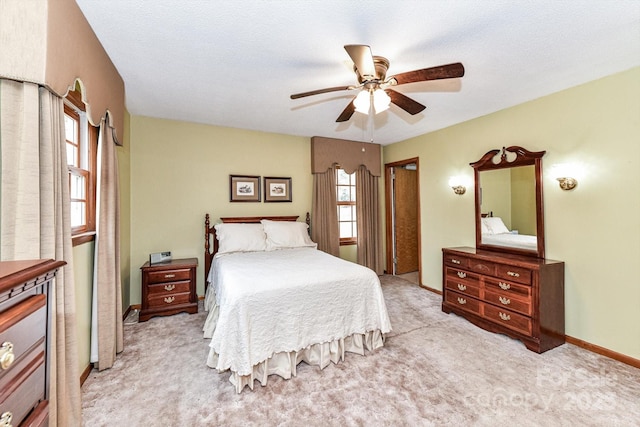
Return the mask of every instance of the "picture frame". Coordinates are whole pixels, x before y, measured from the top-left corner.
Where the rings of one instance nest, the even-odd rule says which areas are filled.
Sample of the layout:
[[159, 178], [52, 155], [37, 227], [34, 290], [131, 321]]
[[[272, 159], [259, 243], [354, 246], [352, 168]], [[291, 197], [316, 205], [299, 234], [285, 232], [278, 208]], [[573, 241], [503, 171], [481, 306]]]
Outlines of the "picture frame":
[[292, 202], [292, 181], [291, 177], [264, 177], [264, 202]]
[[260, 194], [261, 190], [260, 185], [260, 176], [244, 175], [230, 175], [230, 202], [260, 202]]

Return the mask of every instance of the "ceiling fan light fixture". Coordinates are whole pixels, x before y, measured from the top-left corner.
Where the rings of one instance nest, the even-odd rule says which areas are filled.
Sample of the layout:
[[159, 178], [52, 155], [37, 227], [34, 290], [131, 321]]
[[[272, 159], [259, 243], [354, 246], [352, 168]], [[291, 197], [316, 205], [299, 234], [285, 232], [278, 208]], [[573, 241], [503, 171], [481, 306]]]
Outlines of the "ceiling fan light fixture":
[[371, 105], [370, 94], [368, 90], [362, 90], [356, 97], [353, 102], [356, 111], [364, 114], [368, 114]]
[[378, 88], [374, 91], [373, 96], [373, 101], [375, 113], [377, 114], [384, 111], [388, 109], [390, 105], [391, 99], [387, 93], [383, 90]]

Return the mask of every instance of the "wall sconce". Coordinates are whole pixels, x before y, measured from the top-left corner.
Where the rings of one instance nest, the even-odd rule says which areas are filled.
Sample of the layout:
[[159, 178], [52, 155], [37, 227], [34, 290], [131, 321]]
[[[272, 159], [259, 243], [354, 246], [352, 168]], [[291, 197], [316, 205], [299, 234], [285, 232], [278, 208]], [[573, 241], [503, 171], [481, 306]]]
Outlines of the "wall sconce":
[[561, 189], [567, 191], [572, 190], [578, 185], [578, 179], [582, 174], [584, 168], [581, 164], [575, 163], [565, 163], [553, 165], [551, 169], [552, 176], [558, 181]]
[[466, 191], [465, 182], [464, 178], [460, 177], [454, 177], [456, 176], [449, 178], [449, 185], [453, 190], [455, 194], [459, 195], [463, 195]]
[[577, 180], [573, 178], [569, 177], [558, 177], [560, 178], [555, 178], [559, 181], [559, 185], [562, 190], [570, 190], [574, 189], [577, 185]]

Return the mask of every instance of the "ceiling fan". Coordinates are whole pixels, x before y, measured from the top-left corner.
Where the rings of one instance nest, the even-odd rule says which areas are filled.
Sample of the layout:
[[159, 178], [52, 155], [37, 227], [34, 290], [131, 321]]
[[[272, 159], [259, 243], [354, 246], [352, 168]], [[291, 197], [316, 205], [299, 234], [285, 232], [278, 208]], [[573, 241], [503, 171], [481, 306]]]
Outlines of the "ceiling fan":
[[393, 103], [410, 114], [414, 115], [424, 110], [425, 106], [401, 93], [389, 88], [391, 87], [409, 83], [441, 79], [458, 78], [464, 76], [464, 66], [460, 63], [455, 63], [401, 73], [387, 78], [386, 73], [389, 66], [389, 60], [380, 56], [373, 56], [369, 45], [345, 45], [344, 47], [354, 63], [354, 70], [358, 81], [358, 85], [332, 87], [290, 95], [291, 99], [295, 99], [330, 92], [348, 90], [361, 90], [337, 118], [337, 122], [348, 121], [356, 110], [368, 114], [372, 109], [375, 114], [389, 107], [389, 103]]

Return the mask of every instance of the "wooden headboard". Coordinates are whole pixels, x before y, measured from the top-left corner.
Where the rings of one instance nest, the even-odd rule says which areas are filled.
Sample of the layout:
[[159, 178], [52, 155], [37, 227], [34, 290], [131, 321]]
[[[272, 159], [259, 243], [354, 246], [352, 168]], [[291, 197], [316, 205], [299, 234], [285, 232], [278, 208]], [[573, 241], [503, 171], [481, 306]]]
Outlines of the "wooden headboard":
[[[205, 292], [208, 286], [207, 279], [213, 258], [218, 250], [218, 241], [216, 237], [215, 224], [211, 225], [208, 212], [205, 216], [205, 231], [204, 260], [205, 264], [204, 273]], [[224, 223], [258, 223], [263, 219], [275, 221], [296, 221], [300, 217], [296, 215], [294, 216], [263, 216], [241, 217], [221, 217], [220, 220]], [[310, 226], [310, 215], [307, 211], [305, 221]]]

